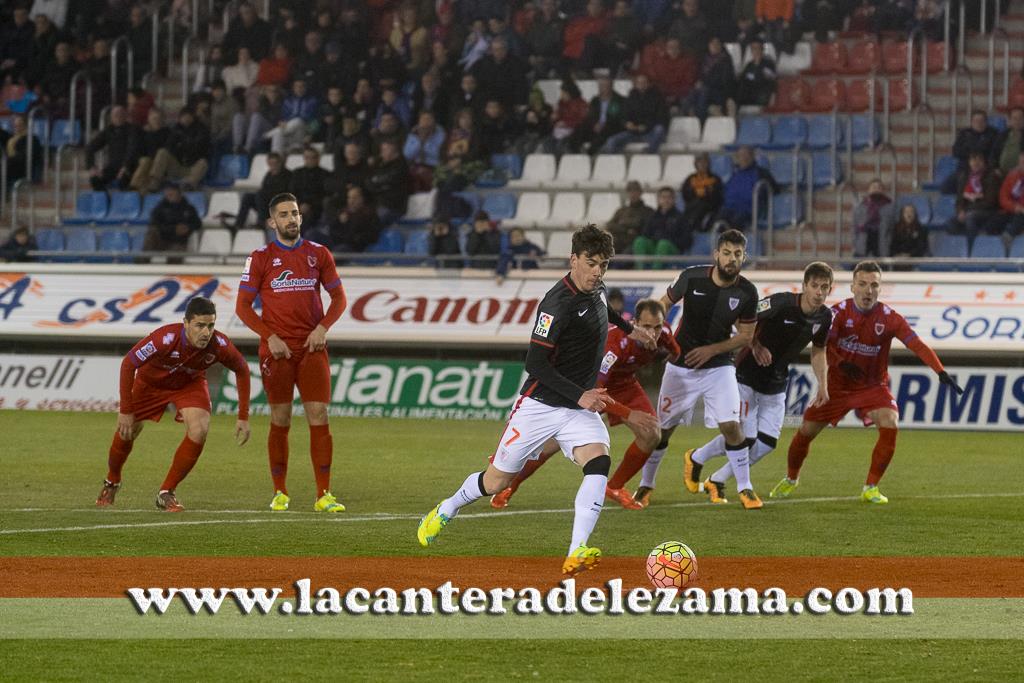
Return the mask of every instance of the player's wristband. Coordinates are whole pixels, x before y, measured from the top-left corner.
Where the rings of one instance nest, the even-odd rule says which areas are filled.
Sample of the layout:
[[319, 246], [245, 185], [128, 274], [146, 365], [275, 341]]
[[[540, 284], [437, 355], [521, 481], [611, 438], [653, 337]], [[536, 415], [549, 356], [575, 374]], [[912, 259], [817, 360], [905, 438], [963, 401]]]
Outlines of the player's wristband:
[[631, 409], [625, 405], [615, 401], [611, 401], [606, 405], [605, 410], [608, 414], [613, 415], [623, 420], [627, 419], [631, 411]]

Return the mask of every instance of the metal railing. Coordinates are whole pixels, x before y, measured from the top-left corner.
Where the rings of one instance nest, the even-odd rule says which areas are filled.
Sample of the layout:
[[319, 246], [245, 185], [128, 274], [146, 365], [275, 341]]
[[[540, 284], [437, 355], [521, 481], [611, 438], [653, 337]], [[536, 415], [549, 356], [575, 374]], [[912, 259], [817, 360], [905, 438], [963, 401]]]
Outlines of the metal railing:
[[35, 105], [28, 111], [27, 120], [29, 139], [26, 151], [27, 176], [34, 184], [35, 180], [32, 172], [34, 168], [34, 146], [33, 141], [36, 137], [35, 124], [36, 116], [41, 113], [45, 117], [46, 125], [44, 129], [44, 134], [40, 140], [40, 146], [43, 157], [42, 179], [48, 177], [49, 167], [48, 150], [51, 133], [52, 116], [42, 105]]
[[134, 49], [130, 41], [126, 35], [122, 35], [114, 40], [111, 46], [110, 57], [110, 66], [111, 102], [116, 102], [118, 94], [118, 57], [122, 43], [127, 47], [127, 53], [126, 57], [127, 65], [127, 86], [126, 90], [130, 90], [134, 85]]
[[912, 152], [913, 174], [913, 186], [916, 190], [920, 187], [919, 166], [920, 143], [919, 132], [919, 119], [922, 112], [928, 113], [929, 135], [928, 165], [929, 171], [928, 178], [933, 178], [935, 169], [936, 127], [936, 116], [934, 110], [925, 102], [921, 102], [913, 109], [912, 125], [913, 139]]
[[67, 144], [59, 146], [55, 156], [54, 186], [53, 190], [54, 200], [54, 219], [55, 225], [60, 225], [63, 195], [62, 182], [64, 156], [69, 152], [72, 156], [72, 196], [77, 198], [80, 169], [80, 148]]
[[845, 181], [839, 184], [836, 194], [836, 234], [834, 242], [834, 257], [837, 261], [843, 257], [843, 242], [845, 234], [844, 225], [846, 210], [844, 204], [847, 191], [849, 190], [852, 195], [853, 203], [850, 208], [854, 209], [856, 205], [856, 193], [853, 188], [852, 181]]
[[[193, 36], [188, 36], [183, 43], [181, 57], [181, 96], [183, 103], [187, 104], [189, 97], [189, 92], [191, 51]], [[205, 47], [197, 41], [197, 47], [199, 47], [197, 77], [202, 73], [206, 66], [206, 51]]]
[[967, 105], [966, 110], [969, 115], [974, 106], [973, 101], [973, 78], [970, 70], [965, 63], [959, 63], [952, 72], [951, 89], [950, 128], [955, 131], [957, 127], [960, 94], [959, 89], [959, 79], [962, 73], [965, 77], [967, 88]]
[[989, 6], [994, 4], [994, 11], [992, 25], [993, 30], [998, 30], [1000, 25], [1001, 15], [1001, 0], [994, 0], [994, 3], [987, 0], [982, 0], [979, 4], [979, 25], [981, 34], [987, 33], [987, 10]]
[[5, 149], [0, 144], [0, 214], [6, 209], [8, 186], [7, 188], [8, 168], [8, 157]]
[[965, 64], [966, 36], [966, 3], [962, 1], [959, 4], [958, 27], [958, 55], [957, 66]]
[[73, 130], [74, 123], [77, 119], [77, 91], [80, 80], [84, 78], [86, 85], [84, 116], [82, 127], [81, 144], [86, 144], [90, 141], [91, 135], [93, 96], [93, 85], [90, 77], [87, 71], [81, 69], [72, 78], [70, 83], [69, 102], [69, 120]]
[[990, 113], [995, 107], [995, 45], [997, 38], [1003, 42], [1002, 75], [1003, 94], [1000, 104], [1005, 106], [1009, 101], [1010, 59], [1010, 42], [1008, 34], [1001, 29], [995, 27], [989, 37], [988, 48], [987, 83], [988, 87], [987, 104], [987, 109]]
[[[814, 156], [809, 152], [801, 152], [801, 157], [805, 162], [806, 173], [805, 180], [804, 213], [802, 222], [795, 222], [799, 230], [797, 234], [797, 251], [802, 254], [803, 250], [803, 235], [806, 230], [811, 229], [814, 238], [815, 248], [815, 254], [817, 254], [818, 240], [814, 218]], [[796, 218], [794, 210], [794, 222]]]
[[759, 247], [763, 247], [759, 241], [760, 198], [764, 191], [768, 196], [766, 210], [769, 247], [763, 252], [769, 255], [773, 254], [773, 218], [774, 196], [771, 183], [766, 179], [756, 181], [752, 191], [752, 213], [749, 237]]
[[943, 41], [944, 45], [943, 70], [945, 73], [949, 73], [951, 68], [950, 60], [951, 50], [951, 2], [944, 2], [943, 23]]

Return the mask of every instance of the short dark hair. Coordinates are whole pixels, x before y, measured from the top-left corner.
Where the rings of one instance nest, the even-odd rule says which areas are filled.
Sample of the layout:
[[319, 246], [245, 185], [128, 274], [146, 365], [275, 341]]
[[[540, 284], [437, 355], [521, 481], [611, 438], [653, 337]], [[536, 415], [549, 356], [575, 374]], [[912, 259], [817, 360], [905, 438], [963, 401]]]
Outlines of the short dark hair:
[[195, 296], [188, 301], [185, 312], [185, 319], [190, 320], [197, 316], [212, 315], [216, 315], [216, 307], [213, 301], [207, 297]]
[[274, 210], [278, 204], [286, 202], [297, 202], [297, 198], [294, 194], [285, 192], [286, 193], [279, 193], [272, 198], [268, 206], [271, 215], [273, 215]]
[[859, 272], [877, 273], [881, 276], [882, 270], [878, 263], [870, 260], [862, 261], [856, 264], [853, 271], [853, 277], [855, 278]]
[[830, 283], [834, 281], [834, 274], [832, 269], [826, 262], [817, 261], [808, 264], [804, 271], [803, 283], [807, 283], [816, 278], [827, 279]]
[[662, 186], [658, 188], [657, 192], [659, 195], [663, 192], [668, 192], [675, 196], [675, 190], [671, 186]]
[[660, 315], [665, 316], [665, 308], [660, 300], [649, 298], [638, 301], [635, 307], [635, 318], [637, 319], [645, 312], [649, 312], [655, 315]]
[[736, 229], [729, 229], [720, 233], [716, 242], [716, 249], [720, 249], [723, 244], [737, 244], [746, 248], [747, 240], [744, 234], [740, 231]]
[[621, 289], [617, 287], [612, 287], [607, 292], [607, 300], [620, 300], [624, 301], [625, 297]]
[[971, 118], [975, 117], [973, 116], [981, 115], [986, 117], [987, 120], [988, 116], [988, 115], [986, 111], [981, 109], [976, 109], [971, 112]]
[[606, 231], [599, 228], [594, 224], [589, 224], [575, 231], [572, 236], [572, 254], [580, 256], [584, 254], [609, 258], [613, 257], [615, 252], [612, 235]]

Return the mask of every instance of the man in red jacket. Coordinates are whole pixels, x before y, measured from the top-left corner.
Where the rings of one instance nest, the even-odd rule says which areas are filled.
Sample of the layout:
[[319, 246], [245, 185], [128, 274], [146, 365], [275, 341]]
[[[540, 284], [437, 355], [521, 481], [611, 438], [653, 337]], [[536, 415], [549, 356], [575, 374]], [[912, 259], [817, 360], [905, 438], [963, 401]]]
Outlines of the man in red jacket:
[[1008, 173], [1001, 186], [999, 197], [999, 205], [1002, 212], [991, 219], [986, 227], [986, 231], [990, 234], [1006, 233], [1011, 239], [1022, 233], [1024, 229], [1024, 150], [1019, 155], [1017, 166]]

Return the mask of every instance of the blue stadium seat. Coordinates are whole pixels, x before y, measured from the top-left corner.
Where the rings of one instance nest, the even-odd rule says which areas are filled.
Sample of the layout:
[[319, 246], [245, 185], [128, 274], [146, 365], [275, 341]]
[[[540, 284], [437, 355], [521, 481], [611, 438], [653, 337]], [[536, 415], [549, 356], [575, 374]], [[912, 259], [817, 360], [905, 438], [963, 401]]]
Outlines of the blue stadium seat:
[[932, 181], [925, 183], [922, 187], [926, 190], [940, 190], [942, 186], [948, 179], [956, 174], [958, 165], [957, 159], [952, 156], [942, 156], [936, 162]]
[[484, 196], [481, 209], [487, 212], [492, 220], [504, 220], [512, 218], [515, 214], [517, 202], [516, 195], [509, 193], [495, 193]]
[[131, 237], [127, 231], [116, 229], [105, 229], [100, 232], [98, 243], [98, 251], [105, 252], [130, 252], [132, 249], [132, 242]]
[[476, 186], [484, 188], [505, 186], [510, 179], [518, 179], [522, 174], [522, 158], [515, 154], [493, 154], [491, 158], [491, 168], [484, 172], [475, 182]]
[[731, 156], [724, 154], [711, 154], [710, 170], [721, 178], [723, 182], [727, 182], [731, 176], [733, 167], [733, 162]]
[[949, 221], [956, 215], [956, 199], [955, 195], [939, 195], [933, 200], [931, 208], [931, 219], [927, 222], [922, 221], [922, 224], [932, 228], [944, 228]]
[[87, 224], [101, 220], [106, 216], [108, 209], [108, 198], [105, 192], [80, 192], [76, 199], [76, 209], [74, 215], [63, 219], [63, 223], [72, 225]]
[[207, 200], [205, 194], [200, 191], [194, 191], [192, 192], [185, 192], [184, 195], [185, 199], [195, 208], [200, 218], [206, 217], [207, 209]]
[[988, 117], [988, 125], [1001, 133], [1007, 129], [1007, 120], [1006, 116], [999, 114], [990, 114]]
[[81, 125], [79, 121], [74, 121], [73, 125], [66, 119], [57, 119], [54, 122], [51, 132], [50, 142], [49, 146], [52, 148], [58, 148], [63, 145], [78, 145], [81, 139]]
[[145, 229], [137, 229], [129, 231], [131, 242], [131, 251], [136, 252], [143, 251], [147, 230]]
[[[1006, 247], [1001, 236], [993, 235], [977, 235], [971, 245], [970, 258], [998, 259], [1006, 259]], [[1001, 265], [995, 265], [975, 266], [979, 270], [988, 271], [1013, 272], [1018, 269], [1010, 264], [1003, 264]]]
[[867, 114], [851, 115], [852, 135], [852, 144], [854, 149], [861, 149], [873, 146], [879, 142], [881, 138], [881, 124], [875, 119], [874, 132], [872, 136], [871, 123], [871, 116]]
[[159, 193], [146, 194], [143, 199], [141, 209], [138, 216], [131, 222], [134, 225], [148, 225], [152, 211], [163, 199], [163, 195]]
[[1009, 258], [1024, 258], [1024, 233], [1014, 238], [1010, 245], [1009, 252]]
[[40, 143], [45, 146], [49, 144], [50, 136], [50, 125], [48, 120], [43, 118], [36, 118], [33, 123], [33, 134], [39, 139]]
[[63, 231], [59, 229], [42, 229], [35, 232], [35, 237], [39, 250], [44, 251], [57, 252], [65, 250], [65, 237]]
[[109, 209], [105, 217], [98, 222], [105, 224], [119, 224], [128, 223], [138, 217], [141, 207], [141, 201], [139, 195], [135, 192], [112, 192], [110, 196], [110, 202]]
[[[92, 228], [83, 228], [71, 228], [67, 234], [65, 250], [69, 252], [95, 252], [97, 249], [96, 234]], [[74, 256], [67, 259], [74, 261], [83, 261], [88, 260], [83, 256]]]
[[[954, 235], [943, 232], [936, 235], [933, 245], [933, 257], [952, 258], [964, 260], [968, 258], [968, 244], [967, 237], [963, 235]], [[937, 271], [949, 271], [958, 269], [955, 265], [944, 265], [935, 264], [919, 266], [919, 270], [932, 272]]]
[[818, 188], [837, 184], [843, 180], [842, 163], [839, 158], [833, 159], [831, 151], [813, 153], [813, 185]]
[[932, 218], [932, 210], [930, 197], [925, 194], [907, 194], [905, 195], [899, 195], [896, 202], [896, 209], [897, 213], [902, 210], [902, 207], [908, 204], [913, 205], [917, 211], [919, 222], [923, 225], [930, 225]]
[[688, 255], [697, 256], [709, 256], [713, 248], [713, 237], [710, 230], [705, 232], [693, 232], [693, 242], [688, 252]]
[[249, 171], [249, 158], [245, 155], [227, 154], [220, 157], [215, 170], [211, 177], [208, 179], [206, 184], [215, 187], [229, 187], [233, 185], [236, 180], [247, 178]]
[[836, 117], [834, 126], [833, 116], [813, 116], [808, 118], [808, 130], [806, 146], [812, 149], [818, 149], [831, 148], [834, 139], [840, 148], [844, 147], [845, 137], [845, 130], [843, 118]]
[[481, 203], [480, 196], [474, 192], [456, 192], [452, 195], [465, 201], [470, 207], [470, 211], [468, 215], [463, 217], [459, 217], [449, 216], [449, 218], [458, 223], [471, 221], [473, 217], [480, 209]]
[[748, 116], [740, 119], [737, 135], [733, 143], [725, 146], [725, 149], [734, 150], [745, 144], [756, 148], [768, 145], [772, 138], [772, 126], [769, 118], [762, 116]]
[[429, 240], [430, 234], [429, 230], [416, 230], [409, 233], [406, 237], [404, 248], [404, 254], [421, 255], [425, 256], [429, 254]]
[[790, 192], [784, 192], [774, 196], [773, 208], [771, 220], [771, 224], [776, 228], [783, 228], [792, 224], [794, 220], [798, 223], [803, 220], [803, 202], [799, 194], [795, 194]]
[[[401, 231], [395, 228], [387, 228], [381, 232], [380, 236], [377, 242], [366, 249], [365, 254], [403, 253], [403, 237]], [[388, 263], [390, 259], [384, 258], [358, 258], [353, 260], [353, 263], [359, 265], [384, 265]]]
[[769, 149], [783, 150], [805, 145], [807, 140], [808, 132], [808, 123], [802, 116], [781, 116], [774, 121], [771, 142], [765, 146]]
[[[792, 155], [776, 155], [770, 159], [769, 169], [772, 175], [781, 188], [785, 189], [792, 185], [794, 178], [794, 167]], [[802, 158], [797, 158], [796, 179], [797, 183], [801, 188], [806, 179], [806, 161]]]

